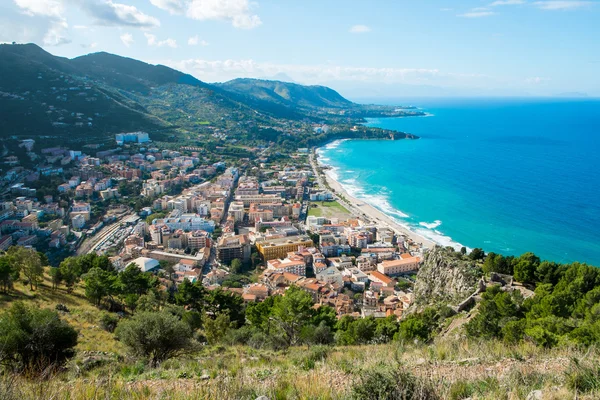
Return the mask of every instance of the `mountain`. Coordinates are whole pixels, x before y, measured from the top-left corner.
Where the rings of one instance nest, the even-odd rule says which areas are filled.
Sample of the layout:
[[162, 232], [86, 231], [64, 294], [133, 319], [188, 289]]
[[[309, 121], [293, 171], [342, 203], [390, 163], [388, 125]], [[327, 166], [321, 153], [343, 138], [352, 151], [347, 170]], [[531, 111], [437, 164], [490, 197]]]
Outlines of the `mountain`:
[[153, 133], [172, 133], [182, 129], [192, 132], [209, 124], [225, 129], [239, 129], [240, 124], [255, 123], [277, 125], [276, 121], [311, 118], [306, 113], [317, 107], [341, 107], [353, 104], [334, 91], [324, 87], [306, 87], [290, 83], [261, 81], [259, 86], [252, 80], [239, 80], [220, 85], [207, 84], [189, 75], [162, 65], [153, 65], [129, 58], [103, 52], [90, 54], [72, 59], [54, 56], [34, 44], [2, 44], [0, 48], [0, 107], [1, 111], [0, 136], [49, 136], [68, 137], [72, 140], [102, 140], [122, 131], [143, 130]]
[[265, 139], [257, 132], [269, 126], [275, 132], [295, 131], [312, 133], [311, 123], [325, 123], [348, 128], [363, 122], [365, 117], [391, 117], [423, 114], [414, 110], [401, 109], [391, 106], [363, 105], [351, 102], [334, 90], [324, 86], [305, 86], [288, 82], [253, 79], [236, 79], [225, 83], [211, 84], [199, 80], [190, 75], [162, 65], [153, 65], [137, 60], [103, 52], [89, 54], [71, 59], [54, 56], [34, 44], [1, 44], [0, 49], [0, 137], [48, 137], [54, 140], [68, 139], [73, 142], [111, 142], [115, 133], [141, 130], [149, 132], [154, 140], [166, 140], [178, 135], [191, 140], [199, 139], [208, 140], [217, 128], [233, 139], [252, 141]]
[[346, 99], [334, 90], [324, 86], [306, 86], [294, 83], [278, 81], [244, 78], [240, 78], [215, 85], [228, 91], [256, 100], [264, 101], [292, 108], [294, 107], [307, 108], [346, 108], [355, 106], [354, 103]]

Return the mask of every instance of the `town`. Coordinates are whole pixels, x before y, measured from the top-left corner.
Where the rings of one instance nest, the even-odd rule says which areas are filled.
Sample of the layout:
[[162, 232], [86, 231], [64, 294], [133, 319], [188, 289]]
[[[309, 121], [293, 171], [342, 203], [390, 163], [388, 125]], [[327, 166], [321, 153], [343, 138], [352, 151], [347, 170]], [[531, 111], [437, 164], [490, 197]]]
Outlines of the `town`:
[[[158, 274], [164, 289], [175, 288], [185, 281], [200, 282], [209, 290], [219, 287], [240, 295], [247, 302], [259, 302], [294, 285], [309, 293], [316, 306], [327, 305], [335, 309], [338, 316], [386, 318], [393, 315], [399, 319], [412, 302], [412, 285], [426, 249], [381, 222], [355, 211], [324, 182], [322, 169], [314, 162], [311, 149], [301, 148], [284, 158], [271, 158], [268, 145], [255, 150], [256, 157], [213, 162], [200, 147], [159, 148], [144, 131], [115, 134], [115, 148], [102, 149], [100, 145], [86, 144], [83, 152], [60, 146], [42, 148], [35, 154], [33, 139], [20, 140], [19, 145], [34, 162], [26, 169], [13, 154], [4, 156], [4, 164], [11, 168], [4, 174], [5, 198], [0, 207], [1, 251], [13, 246], [31, 247], [47, 255], [49, 262], [56, 265], [68, 255], [93, 253], [107, 256], [118, 272], [133, 264], [142, 271]], [[315, 132], [328, 127], [316, 126]]]

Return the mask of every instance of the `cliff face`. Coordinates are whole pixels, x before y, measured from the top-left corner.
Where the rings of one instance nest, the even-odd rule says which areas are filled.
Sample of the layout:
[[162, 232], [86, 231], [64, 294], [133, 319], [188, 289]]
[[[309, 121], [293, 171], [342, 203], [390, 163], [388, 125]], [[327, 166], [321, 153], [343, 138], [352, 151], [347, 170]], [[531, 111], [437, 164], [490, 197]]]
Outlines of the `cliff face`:
[[451, 305], [455, 305], [462, 301], [475, 291], [481, 272], [474, 262], [448, 249], [437, 246], [426, 254], [423, 264], [418, 272], [414, 288], [415, 300], [415, 304], [418, 308], [429, 305], [441, 303]]

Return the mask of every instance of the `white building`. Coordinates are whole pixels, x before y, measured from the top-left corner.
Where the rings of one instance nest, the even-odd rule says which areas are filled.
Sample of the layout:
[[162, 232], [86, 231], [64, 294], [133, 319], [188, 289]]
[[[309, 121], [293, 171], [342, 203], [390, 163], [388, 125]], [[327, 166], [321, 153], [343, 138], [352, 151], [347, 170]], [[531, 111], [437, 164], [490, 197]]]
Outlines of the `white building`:
[[151, 258], [144, 257], [140, 257], [132, 261], [133, 265], [134, 264], [143, 272], [147, 272], [158, 268], [159, 266], [159, 261], [156, 260]]

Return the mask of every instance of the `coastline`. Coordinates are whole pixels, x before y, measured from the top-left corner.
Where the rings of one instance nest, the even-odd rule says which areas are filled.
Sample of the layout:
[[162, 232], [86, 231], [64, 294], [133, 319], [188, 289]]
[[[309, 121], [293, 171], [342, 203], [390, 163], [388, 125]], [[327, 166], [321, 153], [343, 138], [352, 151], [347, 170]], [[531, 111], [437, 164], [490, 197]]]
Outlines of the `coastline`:
[[[357, 198], [348, 193], [341, 183], [336, 180], [326, 170], [322, 174], [318, 174], [318, 180], [324, 178], [327, 185], [334, 190], [337, 196], [341, 195], [347, 202], [340, 199], [340, 203], [347, 208], [350, 213], [355, 216], [365, 216], [373, 222], [382, 225], [391, 229], [398, 235], [405, 237], [408, 241], [418, 245], [424, 250], [433, 248], [436, 244], [435, 242], [399, 223], [395, 219], [366, 201]], [[329, 165], [320, 160], [319, 147], [311, 155], [314, 159], [316, 165], [330, 167]]]

